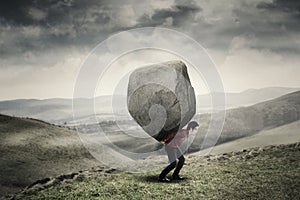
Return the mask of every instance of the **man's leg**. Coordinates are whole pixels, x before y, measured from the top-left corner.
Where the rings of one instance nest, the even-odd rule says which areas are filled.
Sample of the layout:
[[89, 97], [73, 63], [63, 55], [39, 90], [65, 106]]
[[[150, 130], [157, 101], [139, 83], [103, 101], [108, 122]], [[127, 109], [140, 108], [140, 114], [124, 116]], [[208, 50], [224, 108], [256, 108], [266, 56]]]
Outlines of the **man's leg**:
[[183, 154], [179, 148], [178, 148], [176, 152], [176, 155], [179, 156], [178, 159], [179, 161], [177, 165], [175, 170], [174, 171], [173, 175], [172, 176], [176, 178], [177, 178], [181, 179], [179, 177], [179, 173], [183, 166], [185, 161], [185, 159], [183, 155]]
[[176, 149], [168, 146], [167, 144], [165, 147], [165, 151], [166, 150], [168, 156], [169, 162], [170, 164], [163, 170], [159, 176], [159, 179], [164, 179], [168, 173], [176, 167]]

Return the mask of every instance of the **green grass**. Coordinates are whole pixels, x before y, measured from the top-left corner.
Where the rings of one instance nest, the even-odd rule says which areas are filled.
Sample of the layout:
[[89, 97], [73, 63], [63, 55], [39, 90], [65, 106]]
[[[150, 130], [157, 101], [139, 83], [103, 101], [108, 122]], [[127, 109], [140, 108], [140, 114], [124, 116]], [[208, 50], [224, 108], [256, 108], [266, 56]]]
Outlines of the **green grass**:
[[48, 186], [44, 185], [37, 185], [15, 196], [15, 199], [300, 199], [300, 145], [298, 144], [271, 146], [261, 149], [256, 148], [249, 151], [239, 152], [207, 157], [203, 158], [195, 155], [189, 155], [186, 160], [186, 164], [182, 170], [181, 174], [187, 176], [189, 180], [169, 183], [163, 183], [157, 182], [157, 175], [161, 172], [159, 171], [137, 174], [115, 171], [109, 173], [104, 170], [100, 171], [89, 171], [83, 172], [72, 179], [67, 179]]

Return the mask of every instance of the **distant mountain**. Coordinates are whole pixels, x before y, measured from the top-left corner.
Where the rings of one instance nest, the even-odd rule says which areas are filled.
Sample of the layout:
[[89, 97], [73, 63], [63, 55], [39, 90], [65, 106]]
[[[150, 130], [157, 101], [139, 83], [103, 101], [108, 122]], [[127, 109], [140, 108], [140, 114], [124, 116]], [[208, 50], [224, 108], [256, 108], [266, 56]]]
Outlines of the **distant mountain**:
[[43, 100], [33, 99], [19, 99], [15, 100], [4, 101], [0, 102], [0, 113], [19, 117], [29, 117], [38, 119], [43, 120], [49, 122], [54, 122], [58, 120], [67, 119], [72, 117], [71, 113], [72, 107], [72, 101], [69, 99], [47, 99]]
[[[234, 108], [244, 106], [248, 106], [253, 105], [257, 103], [273, 99], [289, 93], [291, 93], [300, 90], [300, 88], [277, 87], [266, 87], [268, 88], [254, 89], [249, 89], [239, 93], [227, 93], [225, 94], [226, 102], [226, 109]], [[209, 94], [206, 94], [202, 95], [198, 95], [197, 98], [197, 103], [198, 109], [204, 111], [209, 110], [207, 109], [211, 107], [211, 95]]]
[[36, 120], [0, 115], [0, 178], [0, 196], [10, 192], [14, 192], [37, 180], [52, 176], [56, 176], [62, 173], [67, 173], [74, 172], [91, 167], [101, 165], [84, 147], [77, 133], [69, 130], [40, 121]]
[[[21, 99], [5, 101], [0, 101], [0, 113], [3, 114], [19, 117], [28, 117], [42, 120], [51, 123], [58, 124], [62, 124], [73, 120], [73, 116], [72, 99], [64, 99], [54, 98], [52, 99], [46, 99], [42, 100], [34, 99]], [[91, 115], [94, 104], [95, 103], [95, 108], [97, 113], [111, 113], [111, 106], [113, 101], [115, 106], [119, 109], [119, 105], [123, 105], [119, 103], [120, 96], [117, 95], [112, 98], [112, 96], [103, 96], [95, 98], [95, 102], [93, 99], [81, 98], [83, 99], [75, 99], [77, 111], [82, 118], [86, 117], [87, 115]]]
[[[62, 124], [65, 122], [69, 122], [73, 120], [72, 99], [64, 99], [54, 98], [52, 99], [39, 100], [37, 99], [21, 99], [5, 101], [0, 101], [0, 113], [20, 117], [27, 117], [34, 118], [56, 124]], [[278, 97], [297, 90], [297, 88], [271, 87], [270, 88], [254, 89], [250, 89], [240, 93], [230, 93], [226, 94], [226, 108], [234, 108], [242, 106], [250, 105]], [[127, 114], [126, 97], [125, 95], [116, 95], [114, 96], [99, 96], [95, 98], [95, 113], [98, 114], [106, 119], [112, 115], [112, 109], [118, 115], [122, 116]], [[93, 99], [83, 99], [76, 99], [76, 104], [79, 108], [77, 117], [87, 120], [91, 114], [90, 110], [94, 103]], [[196, 96], [198, 111], [209, 111], [211, 106], [211, 96], [208, 94]]]

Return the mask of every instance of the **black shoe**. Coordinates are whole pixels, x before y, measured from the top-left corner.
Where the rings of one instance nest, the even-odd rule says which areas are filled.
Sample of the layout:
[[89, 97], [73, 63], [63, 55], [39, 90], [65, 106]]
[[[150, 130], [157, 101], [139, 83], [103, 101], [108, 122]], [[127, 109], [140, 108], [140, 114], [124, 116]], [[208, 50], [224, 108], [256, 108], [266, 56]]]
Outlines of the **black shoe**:
[[164, 178], [159, 177], [158, 180], [160, 182], [171, 182], [169, 181], [171, 180], [166, 177], [162, 177]]
[[180, 175], [174, 175], [176, 176], [172, 176], [172, 180], [185, 180], [187, 178], [183, 177], [179, 176]]

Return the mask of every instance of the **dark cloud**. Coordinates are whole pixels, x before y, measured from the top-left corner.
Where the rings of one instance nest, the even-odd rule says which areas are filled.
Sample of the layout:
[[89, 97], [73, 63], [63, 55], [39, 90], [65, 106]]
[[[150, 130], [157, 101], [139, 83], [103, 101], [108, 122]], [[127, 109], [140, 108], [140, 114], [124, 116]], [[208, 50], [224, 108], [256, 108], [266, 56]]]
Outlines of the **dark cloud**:
[[280, 26], [284, 25], [287, 29], [294, 31], [300, 31], [300, 1], [298, 0], [273, 0], [273, 2], [272, 3], [268, 3], [262, 2], [257, 5], [257, 9], [264, 10], [270, 12], [274, 12], [272, 13], [267, 13], [270, 14], [281, 13], [288, 17], [283, 21], [283, 20], [273, 23], [274, 26], [278, 25]]
[[299, 38], [300, 25], [299, 18], [296, 17], [298, 2], [292, 1], [289, 3], [282, 3], [278, 1], [274, 1], [273, 3], [268, 3], [262, 2], [258, 3], [249, 1], [250, 2], [241, 2], [240, 5], [235, 5], [230, 12], [231, 14], [227, 16], [225, 12], [220, 10], [220, 14], [216, 13], [215, 18], [221, 19], [211, 27], [210, 34], [203, 35], [199, 34], [199, 39], [209, 36], [217, 39], [214, 40], [206, 39], [209, 48], [220, 49], [224, 51], [229, 50], [232, 40], [236, 37], [243, 37], [248, 38], [249, 35], [254, 38], [247, 47], [252, 49], [270, 51], [283, 55], [294, 56], [299, 55], [300, 51]]
[[28, 7], [32, 5], [33, 5], [33, 1], [26, 1], [16, 0], [12, 0], [10, 1], [2, 2], [0, 8], [0, 19], [3, 25], [4, 23], [15, 24], [21, 24], [27, 25], [35, 22], [29, 16], [27, 12]]
[[[111, 14], [113, 11], [109, 4], [104, 1], [91, 0], [87, 2], [82, 0], [74, 1], [60, 1], [56, 0], [36, 1], [37, 0], [22, 1], [12, 0], [1, 4], [0, 9], [0, 34], [3, 39], [0, 43], [0, 57], [11, 60], [12, 64], [28, 62], [28, 52], [34, 57], [44, 52], [57, 48], [90, 47], [101, 41], [115, 29], [111, 23]], [[40, 60], [36, 60], [36, 64], [40, 64]]]
[[271, 3], [262, 2], [257, 5], [257, 8], [264, 9], [279, 11], [285, 12], [295, 16], [298, 17], [300, 17], [300, 1], [298, 0], [273, 0], [273, 2]]
[[137, 26], [158, 26], [162, 25], [166, 23], [168, 19], [171, 20], [171, 26], [177, 27], [183, 24], [184, 23], [189, 23], [191, 22], [189, 21], [194, 19], [196, 13], [200, 12], [202, 9], [199, 7], [195, 5], [175, 5], [170, 8], [166, 9], [159, 9], [155, 10], [153, 14], [151, 16], [147, 15], [142, 16], [139, 20], [138, 18], [139, 25]]
[[[11, 0], [2, 3], [0, 7], [0, 18], [2, 23], [8, 23], [14, 25], [32, 25], [49, 26], [64, 23], [71, 23], [79, 18], [85, 18], [87, 13], [86, 12], [92, 7], [96, 7], [99, 9], [103, 9], [107, 5], [105, 1], [89, 0], [90, 1], [79, 0], [75, 1], [71, 0], [48, 0], [42, 1], [30, 0], [26, 1], [18, 0]], [[102, 15], [98, 17], [103, 17]]]
[[[42, 1], [32, 0], [25, 1], [17, 0], [11, 0], [2, 3], [0, 7], [0, 57], [3, 61], [0, 65], [10, 65], [26, 63], [41, 65], [40, 54], [61, 49], [60, 53], [70, 51], [70, 49], [91, 49], [97, 44], [105, 39], [111, 34], [120, 31], [138, 27], [153, 26], [163, 26], [181, 31], [196, 39], [207, 48], [217, 49], [226, 52], [230, 46], [231, 41], [234, 37], [246, 34], [252, 34], [256, 37], [258, 42], [251, 47], [259, 49], [269, 49], [277, 52], [300, 53], [300, 48], [295, 41], [297, 36], [289, 37], [300, 32], [299, 13], [300, 1], [284, 0], [275, 0], [271, 3], [237, 2], [232, 6], [224, 5], [216, 6], [217, 1], [206, 2], [182, 1], [175, 1], [172, 5], [168, 3], [160, 8], [157, 3], [154, 8], [150, 1], [145, 2], [129, 0], [123, 3], [109, 0], [75, 0], [46, 0]], [[133, 17], [133, 23], [122, 23], [122, 16], [120, 12], [129, 12]], [[132, 11], [128, 10], [124, 5], [129, 5]], [[55, 60], [48, 62], [50, 67]], [[284, 39], [288, 42], [277, 42]], [[211, 16], [206, 14], [212, 12]]]
[[[137, 27], [152, 26], [159, 26], [163, 24], [167, 18], [173, 19], [171, 26], [178, 27], [184, 23], [189, 22], [194, 18], [195, 14], [201, 10], [191, 1], [187, 3], [175, 3], [171, 8], [154, 10], [154, 14], [150, 16], [145, 15], [138, 20], [136, 15], [137, 23], [129, 24], [120, 23], [116, 17], [121, 11], [129, 12], [117, 1], [79, 0], [75, 1], [69, 0], [50, 0], [40, 1], [34, 0], [24, 1], [12, 0], [1, 4], [0, 10], [0, 33], [2, 38], [6, 38], [0, 45], [0, 57], [12, 60], [12, 63], [19, 63], [28, 62], [28, 51], [30, 51], [30, 55], [37, 56], [42, 52], [50, 51], [48, 49], [67, 48], [92, 48], [111, 34], [115, 32]], [[152, 6], [143, 4], [144, 6], [149, 7], [148, 11], [153, 13]], [[134, 4], [129, 6], [135, 6]]]
[[[49, 0], [43, 1], [27, 0], [29, 1], [15, 0], [10, 1], [2, 2], [0, 9], [0, 18], [3, 23], [8, 23], [12, 25], [46, 25], [46, 22], [53, 18], [59, 18], [60, 20], [64, 20], [62, 14], [68, 14], [68, 12], [72, 7], [72, 1], [51, 1]], [[44, 15], [44, 17], [38, 17], [38, 15]]]
[[[110, 22], [110, 18], [109, 14], [111, 11], [108, 4], [104, 1], [100, 1], [92, 0], [88, 1], [79, 0], [75, 1], [69, 0], [62, 1], [56, 0], [37, 1], [33, 0], [27, 1], [21, 1], [13, 0], [5, 3], [0, 8], [0, 12], [1, 26], [9, 25], [14, 27], [31, 26], [38, 26], [44, 29], [46, 34], [49, 36], [53, 36], [53, 38], [64, 37], [64, 39], [68, 39], [68, 37], [74, 37], [74, 34], [78, 35], [83, 34], [89, 31], [88, 28], [93, 24], [104, 25]], [[72, 28], [73, 36], [70, 32]], [[61, 29], [58, 32], [57, 29]]]

